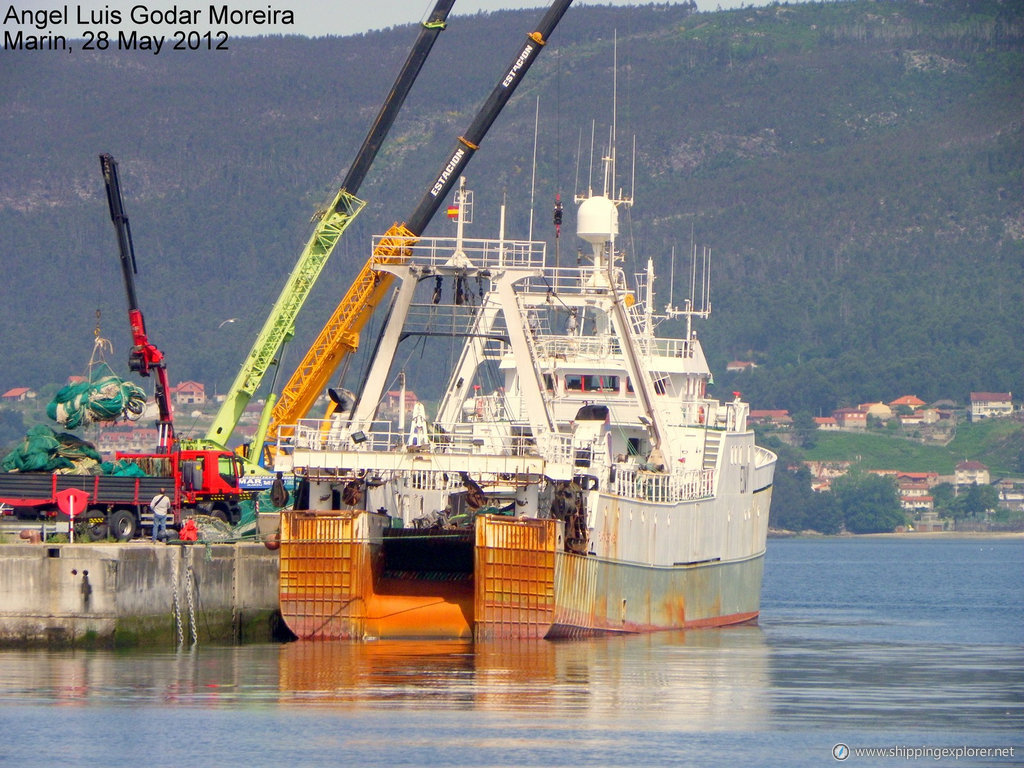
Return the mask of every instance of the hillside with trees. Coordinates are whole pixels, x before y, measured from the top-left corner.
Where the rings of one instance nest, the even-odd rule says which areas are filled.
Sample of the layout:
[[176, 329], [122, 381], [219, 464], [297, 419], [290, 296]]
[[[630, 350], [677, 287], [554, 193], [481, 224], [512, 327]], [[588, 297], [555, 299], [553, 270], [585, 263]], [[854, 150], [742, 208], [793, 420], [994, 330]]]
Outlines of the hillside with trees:
[[[685, 254], [693, 242], [713, 247], [713, 315], [700, 329], [721, 394], [739, 388], [755, 407], [816, 413], [905, 392], [963, 401], [971, 390], [1018, 392], [1024, 367], [1024, 120], [1024, 6], [1011, 0], [850, 1], [698, 13], [688, 4], [572, 8], [467, 170], [476, 198], [475, 237], [495, 236], [501, 199], [508, 196], [510, 236], [528, 235], [535, 116], [539, 116], [533, 234], [554, 246], [550, 205], [585, 184], [592, 158], [606, 144], [612, 113], [612, 76], [617, 46], [619, 182], [628, 189], [635, 159], [635, 207], [623, 216], [620, 243], [633, 267], [652, 257], [664, 281], [658, 302], [668, 301], [671, 252], [677, 252], [675, 301], [687, 290]], [[139, 262], [138, 288], [151, 336], [166, 353], [172, 380], [198, 379], [211, 394], [228, 386], [308, 235], [308, 220], [332, 196], [417, 32], [407, 25], [352, 37], [234, 39], [228, 52], [99, 53], [5, 52], [0, 82], [0, 256], [5, 269], [4, 332], [0, 337], [0, 390], [29, 385], [45, 396], [87, 367], [96, 333], [115, 342], [110, 364], [127, 376], [128, 333], [124, 295], [97, 156], [108, 151], [118, 159]], [[368, 254], [370, 238], [409, 214], [540, 11], [501, 11], [451, 19], [362, 191], [369, 205], [344, 238], [310, 299], [283, 365], [295, 364]], [[427, 373], [410, 371], [410, 383], [428, 400], [441, 385]], [[577, 249], [569, 204], [560, 248], [567, 259]], [[726, 375], [725, 364], [735, 359], [756, 361], [757, 369]], [[426, 235], [450, 234], [448, 222], [434, 221]]]
[[[893, 436], [833, 432], [812, 449], [801, 448], [781, 439], [785, 433], [760, 433], [757, 441], [775, 451], [779, 457], [774, 482], [770, 521], [772, 529], [793, 532], [815, 531], [822, 534], [891, 532], [899, 526], [914, 525], [917, 513], [902, 509], [895, 472], [935, 473], [952, 479], [956, 455], [982, 455], [993, 461], [992, 480], [1008, 475], [1019, 477], [1024, 470], [1024, 432], [1018, 420], [1006, 419], [963, 425], [955, 439], [945, 446], [929, 446]], [[1021, 512], [1001, 503], [996, 484], [956, 486], [947, 479], [929, 486], [933, 512], [955, 531], [973, 525], [981, 529], [1022, 530]], [[833, 461], [847, 465], [844, 474], [833, 479], [827, 489], [815, 490], [809, 462]]]

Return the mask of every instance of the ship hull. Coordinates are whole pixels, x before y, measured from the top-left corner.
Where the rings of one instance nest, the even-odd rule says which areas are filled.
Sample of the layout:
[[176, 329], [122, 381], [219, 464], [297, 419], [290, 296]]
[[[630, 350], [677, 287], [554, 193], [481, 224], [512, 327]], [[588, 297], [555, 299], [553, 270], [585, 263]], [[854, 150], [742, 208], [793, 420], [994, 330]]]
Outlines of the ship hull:
[[[592, 563], [579, 556], [565, 555], [563, 559], [563, 576], [557, 579], [559, 591], [558, 609], [555, 621], [544, 637], [550, 638], [583, 636], [596, 633], [619, 632], [642, 632], [724, 626], [754, 621], [759, 615], [759, 599], [763, 570], [763, 555], [736, 562], [711, 564], [683, 568], [663, 569], [629, 564], [600, 562]], [[599, 601], [588, 594], [580, 594], [579, 584], [584, 583], [572, 572], [592, 570]]]
[[[286, 624], [303, 639], [427, 638], [490, 639], [565, 638], [610, 633], [633, 633], [730, 625], [757, 619], [763, 568], [763, 552], [734, 561], [663, 567], [613, 561], [564, 551], [562, 527], [560, 521], [481, 516], [471, 534], [394, 532], [383, 516], [357, 511], [324, 513], [286, 512], [282, 521], [286, 533], [281, 553], [281, 608]], [[430, 567], [430, 562], [458, 564], [439, 571]]]

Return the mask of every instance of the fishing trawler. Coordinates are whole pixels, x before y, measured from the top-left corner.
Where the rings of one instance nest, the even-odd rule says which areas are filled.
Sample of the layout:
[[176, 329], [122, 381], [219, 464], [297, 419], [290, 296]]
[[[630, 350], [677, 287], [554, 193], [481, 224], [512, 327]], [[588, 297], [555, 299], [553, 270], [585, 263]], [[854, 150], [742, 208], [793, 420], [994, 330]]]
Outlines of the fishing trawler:
[[[295, 508], [281, 515], [280, 608], [289, 628], [301, 638], [552, 638], [717, 626], [753, 621], [758, 615], [775, 455], [756, 444], [739, 393], [724, 402], [708, 394], [711, 373], [692, 321], [710, 314], [707, 257], [693, 258], [689, 294], [682, 307], [656, 312], [652, 263], [630, 286], [616, 245], [619, 209], [632, 201], [613, 198], [614, 160], [608, 154], [602, 193], [578, 197], [576, 233], [590, 251], [569, 267], [549, 262], [544, 243], [504, 239], [474, 240], [463, 236], [472, 197], [463, 180], [456, 194], [457, 237], [409, 239], [400, 258], [376, 265], [398, 281], [365, 381], [347, 409], [330, 420], [301, 420], [278, 445], [278, 469], [295, 472], [300, 481]], [[433, 420], [418, 403], [407, 425], [400, 404], [398, 422], [380, 420], [379, 407], [396, 375], [402, 342], [426, 336], [459, 338], [462, 346]], [[658, 336], [657, 328], [670, 318], [686, 330], [680, 338]]]

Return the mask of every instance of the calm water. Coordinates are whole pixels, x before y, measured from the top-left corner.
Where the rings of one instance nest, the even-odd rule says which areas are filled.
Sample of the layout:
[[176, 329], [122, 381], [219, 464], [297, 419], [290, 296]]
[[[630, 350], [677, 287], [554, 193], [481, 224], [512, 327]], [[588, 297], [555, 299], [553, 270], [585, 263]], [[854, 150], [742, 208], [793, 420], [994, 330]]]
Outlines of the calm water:
[[832, 747], [1015, 747], [1015, 758], [920, 758], [927, 763], [955, 765], [1024, 765], [1024, 539], [907, 539], [771, 540], [759, 626], [574, 642], [486, 645], [455, 643], [288, 644], [226, 648], [203, 647], [184, 653], [0, 652], [0, 765], [25, 766], [387, 765], [392, 766], [733, 766], [906, 765], [914, 760], [853, 755], [842, 764], [832, 757]]

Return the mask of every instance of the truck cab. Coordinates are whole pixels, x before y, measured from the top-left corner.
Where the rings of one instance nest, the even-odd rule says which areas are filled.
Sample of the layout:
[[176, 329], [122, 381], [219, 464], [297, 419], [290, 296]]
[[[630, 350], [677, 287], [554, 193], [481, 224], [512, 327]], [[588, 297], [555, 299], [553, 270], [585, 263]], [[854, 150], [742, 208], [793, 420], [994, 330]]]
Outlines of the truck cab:
[[[242, 459], [232, 452], [215, 450], [178, 450], [164, 454], [139, 454], [119, 453], [115, 457], [136, 463], [147, 475], [173, 478], [168, 488], [169, 493], [173, 487], [172, 504], [175, 526], [185, 517], [196, 514], [206, 514], [235, 525], [240, 517], [239, 502], [249, 496], [239, 488], [239, 479], [244, 473]], [[141, 522], [145, 526], [151, 518], [148, 508]]]

